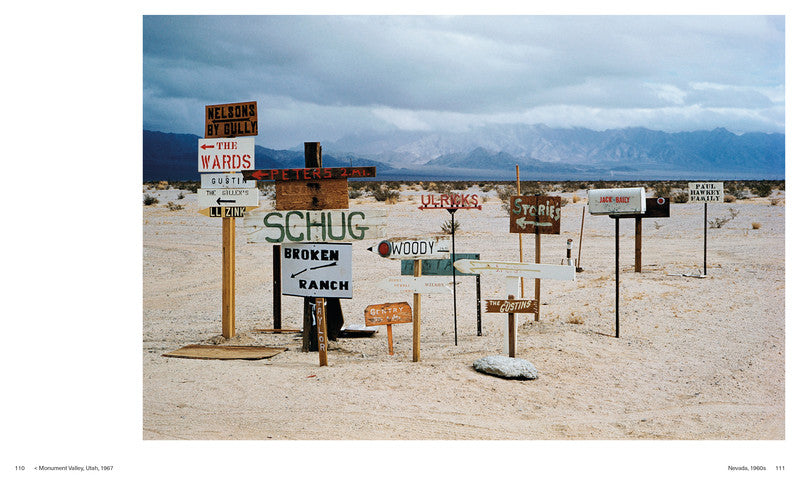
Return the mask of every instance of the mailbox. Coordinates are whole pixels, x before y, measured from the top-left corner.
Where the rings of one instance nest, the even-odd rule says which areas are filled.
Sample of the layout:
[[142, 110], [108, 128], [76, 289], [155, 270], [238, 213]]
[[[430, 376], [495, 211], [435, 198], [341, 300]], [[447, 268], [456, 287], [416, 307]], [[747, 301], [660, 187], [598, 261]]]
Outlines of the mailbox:
[[588, 191], [588, 206], [590, 214], [597, 215], [640, 214], [644, 214], [646, 210], [645, 199], [645, 189], [641, 186], [636, 188], [594, 189]]

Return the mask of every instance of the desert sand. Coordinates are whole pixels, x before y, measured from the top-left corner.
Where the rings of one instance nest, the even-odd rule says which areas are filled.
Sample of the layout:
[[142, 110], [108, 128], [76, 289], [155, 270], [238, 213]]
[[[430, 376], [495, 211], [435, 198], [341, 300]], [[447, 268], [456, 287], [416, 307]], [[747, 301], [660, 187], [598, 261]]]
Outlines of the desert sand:
[[[577, 281], [541, 281], [541, 321], [519, 314], [517, 357], [530, 361], [539, 372], [538, 380], [509, 380], [478, 373], [471, 366], [480, 357], [503, 354], [505, 315], [482, 313], [482, 336], [477, 335], [475, 278], [458, 278], [458, 346], [454, 345], [453, 298], [449, 295], [422, 296], [421, 362], [412, 362], [412, 324], [394, 325], [394, 355], [389, 356], [385, 329], [379, 326], [376, 337], [331, 341], [327, 367], [320, 367], [317, 352], [302, 352], [298, 334], [261, 334], [252, 330], [272, 327], [272, 244], [247, 243], [246, 230], [236, 221], [236, 336], [225, 343], [221, 336], [221, 219], [199, 215], [195, 193], [144, 189], [159, 198], [159, 205], [143, 206], [143, 439], [148, 440], [661, 440], [782, 440], [785, 436], [785, 206], [760, 197], [727, 204], [708, 204], [709, 219], [726, 216], [732, 206], [740, 213], [722, 228], [708, 230], [708, 276], [704, 279], [681, 276], [703, 272], [703, 204], [671, 204], [671, 218], [643, 220], [643, 272], [634, 273], [634, 220], [621, 220], [621, 273], [620, 338], [615, 338], [614, 221], [608, 217], [586, 214]], [[508, 219], [496, 194], [471, 188], [485, 197], [482, 210], [457, 211], [456, 252], [479, 252], [482, 260], [519, 260], [518, 235], [508, 233]], [[366, 305], [412, 300], [412, 294], [382, 292], [374, 287], [380, 279], [400, 274], [400, 262], [381, 258], [366, 250], [380, 239], [353, 242], [354, 298], [341, 301], [346, 326], [362, 326]], [[444, 210], [418, 210], [420, 191], [404, 190], [397, 204], [386, 204], [367, 197], [351, 200], [351, 207], [384, 208], [390, 212], [386, 236], [413, 236], [436, 233], [451, 216]], [[568, 237], [574, 240], [573, 258], [577, 258], [582, 211], [586, 204], [586, 191], [556, 194], [566, 198], [560, 235], [542, 235], [542, 263], [562, 264]], [[189, 344], [212, 343], [287, 347], [285, 352], [264, 360], [203, 360], [167, 358], [163, 354]], [[283, 296], [283, 328], [302, 328], [302, 298]], [[481, 298], [504, 298], [504, 278], [484, 275], [481, 280]], [[523, 235], [524, 260], [534, 261], [534, 235]], [[533, 280], [524, 280], [526, 298], [533, 298]], [[182, 210], [168, 210], [168, 201], [185, 206]], [[268, 210], [272, 203], [263, 197], [261, 210]]]

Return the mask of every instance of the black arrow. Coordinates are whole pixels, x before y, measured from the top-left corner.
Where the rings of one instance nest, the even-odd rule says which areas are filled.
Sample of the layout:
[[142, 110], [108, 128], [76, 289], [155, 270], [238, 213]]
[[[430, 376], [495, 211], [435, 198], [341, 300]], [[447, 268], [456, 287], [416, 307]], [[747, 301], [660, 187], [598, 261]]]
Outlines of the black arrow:
[[224, 202], [225, 203], [234, 203], [237, 201], [233, 200], [224, 200], [220, 198], [217, 199], [217, 204], [219, 205]]
[[336, 266], [337, 262], [327, 264], [318, 266], [310, 268], [307, 268], [300, 271], [291, 275], [290, 277], [293, 278], [302, 273], [306, 271], [318, 269], [326, 267]]

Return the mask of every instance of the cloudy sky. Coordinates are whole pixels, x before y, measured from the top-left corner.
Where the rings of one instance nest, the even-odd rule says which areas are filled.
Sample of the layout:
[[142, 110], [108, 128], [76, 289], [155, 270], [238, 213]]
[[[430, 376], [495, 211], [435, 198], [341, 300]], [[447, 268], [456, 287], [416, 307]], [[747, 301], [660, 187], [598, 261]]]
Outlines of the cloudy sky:
[[204, 105], [254, 100], [258, 102], [259, 129], [258, 144], [275, 148], [288, 148], [309, 140], [332, 141], [349, 133], [371, 130], [458, 130], [490, 123], [542, 123], [556, 127], [578, 126], [599, 129], [639, 126], [667, 131], [725, 128], [738, 133], [749, 131], [785, 132], [785, 30], [784, 17], [732, 16], [143, 16], [143, 123], [145, 129], [202, 135]]

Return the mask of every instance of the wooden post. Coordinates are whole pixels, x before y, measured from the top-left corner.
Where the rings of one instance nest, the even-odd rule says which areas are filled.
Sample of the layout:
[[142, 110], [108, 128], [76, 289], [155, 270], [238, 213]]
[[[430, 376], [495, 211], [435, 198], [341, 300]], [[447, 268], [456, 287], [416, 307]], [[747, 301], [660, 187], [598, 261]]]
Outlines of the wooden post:
[[[518, 233], [519, 245], [519, 261], [523, 263], [523, 252], [522, 233]], [[517, 195], [521, 197], [521, 189], [519, 173], [519, 167], [520, 166], [516, 165], [516, 173]], [[521, 297], [524, 298], [524, 279], [520, 279], [521, 291]], [[509, 210], [511, 209], [509, 206]]]
[[[515, 313], [508, 313], [508, 330], [509, 340], [508, 344], [509, 350], [509, 357], [514, 358], [516, 353], [516, 334]], [[508, 299], [512, 300], [515, 298], [514, 295], [508, 295]]]
[[326, 331], [325, 304], [325, 298], [315, 298], [315, 311], [317, 327], [317, 339], [319, 354], [319, 366], [328, 366], [327, 355], [328, 343]]
[[[412, 362], [416, 362], [420, 361], [420, 343], [421, 321], [421, 294], [415, 292], [413, 296], [412, 323], [413, 329], [412, 358]], [[416, 259], [414, 262], [414, 277], [421, 277], [422, 273], [422, 260]]]
[[231, 217], [223, 217], [222, 223], [223, 227], [222, 236], [223, 242], [222, 260], [223, 265], [222, 272], [222, 334], [224, 338], [229, 339], [235, 336], [235, 218]]
[[[536, 302], [536, 313], [534, 317], [535, 321], [539, 322], [540, 308], [540, 289], [541, 279], [537, 278], [535, 281], [535, 293], [534, 298]], [[537, 264], [541, 263], [541, 234], [537, 231], [535, 235], [535, 263]], [[524, 293], [522, 296], [524, 297]]]
[[451, 245], [452, 243], [451, 252], [451, 260], [453, 283], [453, 304], [454, 326], [454, 345], [457, 346], [457, 311], [456, 288], [456, 270], [454, 265], [455, 263], [455, 226], [454, 215], [457, 209], [447, 209], [451, 216]]
[[582, 237], [583, 235], [584, 222], [586, 206], [583, 207], [582, 215], [580, 235], [578, 257], [576, 265], [576, 271], [582, 271], [581, 264]]
[[273, 247], [273, 329], [281, 329], [281, 264], [280, 245], [276, 243]]
[[619, 264], [619, 247], [619, 217], [615, 217], [615, 233], [616, 261], [616, 327], [615, 325], [616, 330], [615, 337], [619, 339], [619, 299], [620, 287]]
[[480, 275], [476, 275], [476, 289], [477, 311], [477, 336], [482, 336], [481, 319], [481, 303], [480, 280]]
[[704, 203], [704, 265], [703, 276], [707, 275], [707, 230], [708, 226], [707, 221], [707, 203]]
[[388, 345], [389, 355], [393, 355], [393, 344], [392, 325], [390, 324], [387, 325], [387, 329]]
[[635, 219], [635, 272], [642, 273], [642, 217], [638, 216]]

